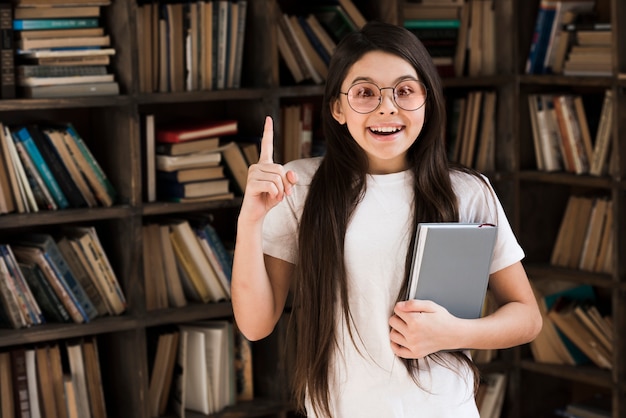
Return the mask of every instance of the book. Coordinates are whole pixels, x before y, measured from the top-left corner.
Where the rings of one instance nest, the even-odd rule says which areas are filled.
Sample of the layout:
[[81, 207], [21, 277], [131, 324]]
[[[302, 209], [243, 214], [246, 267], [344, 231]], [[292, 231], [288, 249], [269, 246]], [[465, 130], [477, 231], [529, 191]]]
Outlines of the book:
[[168, 224], [163, 225], [159, 225], [159, 230], [161, 250], [163, 261], [163, 268], [165, 276], [167, 289], [168, 301], [169, 305], [173, 307], [180, 307], [188, 305], [184, 292], [182, 281], [177, 266], [176, 257], [170, 236], [170, 228]]
[[68, 97], [119, 95], [119, 84], [114, 81], [101, 81], [99, 82], [89, 82], [78, 84], [41, 85], [39, 86], [22, 86], [20, 89], [22, 96], [28, 98], [45, 98]]
[[216, 195], [222, 195], [229, 192], [229, 183], [228, 179], [222, 178], [223, 179], [218, 179], [203, 181], [183, 183], [164, 181], [160, 181], [157, 187], [158, 194], [162, 199], [177, 198], [193, 198]]
[[100, 6], [66, 6], [62, 7], [16, 7], [14, 10], [14, 19], [31, 19], [54, 18], [86, 17], [96, 17], [100, 15]]
[[26, 367], [26, 349], [23, 347], [17, 347], [10, 350], [11, 362], [11, 369], [13, 392], [16, 418], [30, 418], [30, 403], [28, 385], [28, 379]]
[[16, 293], [14, 289], [13, 279], [9, 271], [4, 258], [0, 256], [0, 300], [2, 301], [3, 321], [6, 326], [16, 329], [27, 326], [27, 322]]
[[409, 278], [407, 299], [424, 299], [431, 300], [445, 307], [452, 315], [462, 318], [478, 318], [481, 314], [489, 277], [489, 271], [498, 227], [488, 224], [439, 223], [419, 223]]
[[[80, 197], [74, 195], [75, 192], [67, 192], [71, 204], [79, 207], [83, 206], [92, 207], [98, 206], [98, 200], [89, 186], [85, 177], [82, 172], [81, 168], [73, 157], [71, 151], [67, 146], [64, 139], [63, 134], [60, 130], [53, 128], [44, 128], [43, 132], [58, 156], [60, 162], [66, 169], [69, 175], [70, 180], [76, 188]], [[65, 186], [68, 187], [73, 190], [72, 186]]]
[[89, 400], [87, 390], [87, 383], [85, 371], [85, 366], [82, 349], [82, 341], [80, 340], [68, 340], [65, 344], [69, 366], [70, 378], [75, 396], [76, 406], [79, 417], [91, 418], [91, 414], [89, 404]]
[[81, 84], [102, 83], [109, 83], [114, 82], [114, 74], [103, 74], [101, 75], [81, 75], [61, 77], [26, 77], [18, 76], [18, 86], [23, 87], [39, 87], [48, 86], [71, 85]]
[[157, 143], [155, 149], [156, 153], [166, 155], [175, 156], [200, 152], [206, 152], [218, 149], [219, 145], [219, 137], [208, 137], [199, 139], [187, 141], [188, 142], [168, 143]]
[[229, 174], [233, 180], [237, 190], [242, 194], [245, 190], [247, 182], [248, 170], [249, 165], [238, 143], [233, 141], [221, 147], [222, 156]]
[[99, 18], [51, 18], [49, 19], [13, 19], [13, 30], [17, 31], [22, 30], [49, 29], [59, 29], [82, 28], [90, 28], [99, 26]]
[[168, 172], [201, 167], [216, 166], [222, 161], [222, 153], [215, 151], [211, 152], [205, 152], [174, 156], [164, 155], [156, 155], [156, 166], [157, 170]]
[[15, 61], [14, 53], [15, 49], [13, 27], [13, 6], [9, 3], [5, 2], [0, 4], [0, 33], [1, 37], [0, 48], [0, 99], [12, 99], [16, 97]]
[[42, 418], [42, 411], [39, 400], [40, 396], [38, 384], [36, 353], [34, 348], [30, 347], [25, 350], [25, 359], [28, 388], [28, 393], [30, 418]]
[[37, 367], [37, 382], [39, 386], [39, 392], [41, 395], [41, 399], [42, 417], [55, 417], [57, 412], [56, 400], [54, 393], [51, 389], [53, 385], [52, 369], [48, 352], [48, 345], [40, 345], [35, 348], [35, 352]]
[[20, 51], [20, 58], [32, 59], [39, 58], [78, 58], [83, 59], [83, 57], [87, 57], [108, 56], [115, 55], [115, 48], [102, 48], [100, 49], [67, 49], [53, 50], [49, 49]]
[[224, 120], [220, 121], [213, 121], [197, 123], [180, 124], [176, 126], [164, 127], [158, 127], [156, 135], [156, 141], [163, 143], [176, 143], [212, 137], [230, 135], [236, 134], [238, 125], [236, 120]]
[[15, 211], [18, 213], [25, 213], [25, 204], [19, 182], [18, 175], [12, 155], [7, 142], [7, 138], [4, 134], [4, 125], [0, 122], [0, 166], [5, 172], [0, 172], [0, 176], [3, 180], [3, 189], [6, 190], [7, 208], [9, 212]]
[[90, 187], [101, 205], [108, 207], [113, 205], [117, 196], [117, 192], [104, 171], [85, 142], [75, 129], [72, 124], [66, 124], [60, 128], [63, 139], [72, 157], [85, 177]]
[[54, 343], [49, 346], [48, 355], [49, 355], [50, 367], [52, 378], [52, 385], [50, 389], [54, 394], [58, 417], [64, 417], [68, 416], [67, 407], [65, 397], [64, 378], [61, 351], [58, 343]]
[[87, 387], [88, 399], [92, 418], [107, 418], [107, 414], [101, 372], [99, 355], [97, 341], [94, 336], [84, 338], [81, 345], [84, 363], [85, 376]]
[[53, 287], [46, 278], [40, 267], [35, 262], [20, 262], [18, 264], [28, 284], [40, 306], [47, 322], [58, 322], [63, 323], [72, 321], [72, 319], [63, 304], [63, 303], [56, 294]]
[[164, 171], [158, 170], [156, 173], [156, 178], [160, 181], [162, 180], [172, 182], [177, 182], [181, 183], [198, 181], [220, 179], [224, 177], [224, 166], [218, 165], [219, 166], [197, 167], [199, 168], [184, 169], [172, 171]]
[[45, 318], [42, 311], [31, 290], [26, 280], [19, 267], [19, 264], [11, 245], [3, 245], [0, 245], [0, 253], [8, 271], [11, 279], [9, 286], [17, 297], [18, 302], [26, 320], [26, 325], [35, 325], [45, 323]]
[[541, 0], [539, 6], [536, 18], [534, 30], [529, 54], [527, 58], [525, 70], [526, 74], [542, 74], [549, 39], [556, 13], [557, 1], [547, 0]]
[[3, 418], [15, 418], [15, 407], [13, 395], [12, 373], [11, 368], [11, 359], [10, 352], [6, 351], [2, 351], [0, 354], [0, 416]]
[[40, 38], [30, 39], [22, 37], [16, 41], [16, 48], [23, 50], [44, 49], [61, 48], [84, 47], [93, 46], [106, 47], [110, 46], [111, 41], [109, 35], [103, 35], [101, 36], [77, 37], [64, 37]]

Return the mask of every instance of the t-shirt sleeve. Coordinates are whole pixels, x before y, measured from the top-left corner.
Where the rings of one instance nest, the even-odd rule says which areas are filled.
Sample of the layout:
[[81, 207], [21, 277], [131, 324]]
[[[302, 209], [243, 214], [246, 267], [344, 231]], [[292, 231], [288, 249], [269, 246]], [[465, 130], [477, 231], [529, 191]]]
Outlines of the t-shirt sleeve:
[[263, 250], [264, 254], [295, 264], [296, 260], [298, 243], [298, 217], [295, 210], [293, 201], [291, 197], [287, 197], [275, 207], [269, 211], [265, 218], [263, 225]]
[[487, 178], [484, 176], [485, 183], [470, 175], [458, 173], [457, 182], [453, 182], [459, 201], [460, 222], [492, 223], [498, 226], [496, 241], [489, 273], [494, 273], [523, 259], [525, 255], [523, 250], [513, 232], [503, 207]]

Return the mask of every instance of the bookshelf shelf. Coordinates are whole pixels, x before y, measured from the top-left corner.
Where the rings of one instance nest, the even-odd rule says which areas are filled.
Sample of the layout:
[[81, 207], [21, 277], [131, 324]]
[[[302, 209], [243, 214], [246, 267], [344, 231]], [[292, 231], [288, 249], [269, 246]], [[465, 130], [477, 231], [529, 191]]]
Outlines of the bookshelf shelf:
[[521, 363], [522, 370], [528, 371], [539, 374], [551, 376], [556, 378], [563, 379], [590, 384], [605, 388], [611, 388], [613, 385], [613, 379], [610, 371], [601, 370], [590, 366], [564, 366], [543, 364], [532, 361], [523, 360]]
[[519, 179], [522, 181], [541, 183], [559, 184], [564, 185], [596, 188], [603, 189], [610, 189], [614, 184], [612, 179], [608, 177], [599, 177], [584, 175], [577, 175], [560, 172], [549, 173], [531, 170], [524, 170], [519, 173]]

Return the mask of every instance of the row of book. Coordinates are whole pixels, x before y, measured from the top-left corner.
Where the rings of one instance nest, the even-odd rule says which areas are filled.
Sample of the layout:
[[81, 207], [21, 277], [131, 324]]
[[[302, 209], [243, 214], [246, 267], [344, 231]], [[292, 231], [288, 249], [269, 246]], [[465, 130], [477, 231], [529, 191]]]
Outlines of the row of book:
[[283, 161], [286, 162], [297, 159], [311, 157], [313, 149], [313, 129], [314, 105], [311, 101], [302, 103], [285, 105], [281, 106], [281, 132], [284, 139], [283, 144]]
[[550, 261], [552, 265], [601, 273], [613, 273], [614, 219], [611, 200], [605, 197], [591, 197], [571, 195], [568, 200], [552, 252]]
[[320, 85], [324, 82], [327, 76], [329, 62], [337, 43], [348, 33], [358, 30], [365, 25], [366, 19], [351, 0], [324, 1], [311, 9], [309, 14], [292, 14], [283, 12], [277, 4], [276, 10], [277, 32], [279, 54], [296, 84], [305, 81]]
[[126, 300], [116, 275], [93, 227], [66, 227], [58, 237], [43, 233], [22, 234], [9, 244], [0, 244], [0, 317], [5, 328], [22, 328], [49, 322], [86, 323], [98, 317], [109, 315], [119, 315], [126, 310]]
[[527, 74], [558, 74], [584, 76], [602, 76], [611, 75], [612, 71], [611, 51], [612, 39], [611, 24], [607, 22], [602, 22], [594, 12], [595, 0], [542, 0], [539, 4], [534, 27], [529, 54], [527, 58], [525, 70]]
[[428, 50], [439, 72], [442, 77], [478, 76], [495, 74], [496, 70], [495, 47], [495, 23], [494, 4], [493, 0], [468, 0], [464, 1], [433, 3], [405, 3], [404, 8], [404, 19], [403, 26], [415, 34]]
[[247, 0], [200, 0], [189, 2], [173, 2], [150, 1], [138, 6], [137, 24], [139, 49], [140, 92], [173, 92], [238, 88], [241, 82], [247, 6]]
[[230, 286], [232, 274], [232, 257], [214, 227], [206, 217], [199, 215], [191, 219], [180, 219], [143, 225], [144, 265], [144, 277], [146, 292], [146, 310], [185, 306], [189, 300], [202, 303], [230, 300]]
[[495, 169], [495, 128], [497, 96], [495, 91], [481, 90], [469, 92], [466, 96], [453, 99], [450, 110], [451, 114], [450, 121], [447, 131], [449, 159], [484, 172]]
[[238, 120], [231, 120], [180, 122], [166, 126], [156, 126], [155, 114], [145, 116], [146, 164], [146, 177], [147, 201], [172, 201], [181, 203], [228, 199], [232, 199], [236, 194], [241, 195], [245, 189], [248, 166], [258, 160], [258, 145], [260, 138], [244, 138], [238, 135]]
[[14, 36], [14, 58], [15, 84], [21, 97], [37, 98], [64, 97], [91, 95], [119, 95], [119, 86], [113, 73], [109, 69], [110, 57], [115, 54], [110, 37], [100, 23], [101, 8], [110, 2], [92, 0], [78, 5], [72, 2], [49, 4], [35, 8], [18, 1], [13, 10], [12, 27], [6, 31], [12, 31]]
[[0, 213], [23, 213], [79, 207], [112, 206], [116, 197], [116, 191], [87, 145], [71, 123], [63, 124], [33, 124], [8, 127], [0, 122]]
[[[612, 130], [613, 110], [613, 95], [611, 90], [607, 89], [604, 94], [599, 117], [588, 118], [582, 96], [569, 94], [529, 94], [528, 99], [537, 169], [541, 171], [564, 171], [576, 174], [588, 174], [599, 176], [606, 174], [610, 164], [609, 154]], [[593, 129], [589, 123], [598, 120], [597, 128]]]
[[107, 412], [102, 383], [98, 344], [95, 336], [58, 342], [17, 347], [0, 352], [0, 414], [1, 418], [34, 417], [107, 418]]
[[149, 384], [149, 394], [150, 416], [163, 416], [167, 411], [184, 418], [186, 410], [207, 415], [216, 413], [241, 401], [247, 401], [253, 399], [254, 389], [252, 377], [252, 355], [251, 344], [236, 328], [232, 322], [224, 320], [211, 320], [181, 324], [170, 330], [157, 332]]
[[602, 312], [598, 305], [596, 296], [592, 286], [549, 280], [533, 282], [534, 291], [544, 319], [542, 330], [535, 340], [529, 344], [535, 361], [554, 364], [575, 365], [591, 363], [600, 368], [611, 369], [613, 365], [613, 346], [612, 319], [609, 313]]

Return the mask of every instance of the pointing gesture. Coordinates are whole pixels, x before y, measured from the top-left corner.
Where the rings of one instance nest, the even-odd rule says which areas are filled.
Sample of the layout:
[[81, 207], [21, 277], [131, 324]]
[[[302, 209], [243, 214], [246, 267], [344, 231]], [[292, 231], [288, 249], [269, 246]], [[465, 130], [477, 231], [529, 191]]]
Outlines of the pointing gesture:
[[248, 173], [247, 184], [240, 214], [240, 217], [249, 221], [257, 221], [262, 219], [268, 211], [278, 204], [283, 198], [285, 194], [289, 195], [293, 185], [297, 183], [297, 175], [292, 171], [286, 171], [282, 165], [274, 163], [273, 156], [273, 137], [274, 135], [272, 118], [268, 116], [265, 120], [264, 129], [261, 144], [261, 148], [258, 163], [250, 166]]

